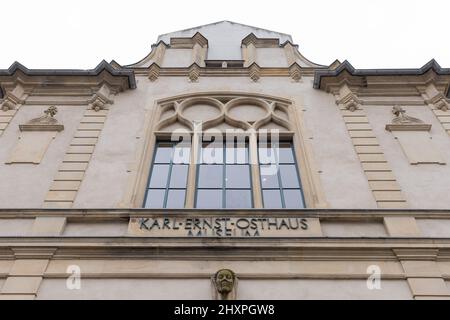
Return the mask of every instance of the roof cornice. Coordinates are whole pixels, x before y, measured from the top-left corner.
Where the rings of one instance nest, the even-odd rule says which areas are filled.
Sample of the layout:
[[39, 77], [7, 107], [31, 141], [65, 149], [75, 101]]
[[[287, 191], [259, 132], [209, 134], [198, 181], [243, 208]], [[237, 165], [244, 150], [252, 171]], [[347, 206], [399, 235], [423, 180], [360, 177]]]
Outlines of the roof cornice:
[[412, 69], [356, 69], [346, 60], [336, 68], [333, 70], [328, 69], [326, 70], [316, 70], [315, 73], [313, 85], [315, 89], [323, 89], [323, 80], [331, 78], [336, 78], [347, 71], [349, 77], [354, 78], [380, 77], [381, 76], [393, 77], [400, 76], [420, 76], [425, 74], [430, 71], [434, 72], [437, 75], [450, 75], [450, 68], [443, 68], [433, 59], [420, 68]]
[[134, 71], [130, 69], [119, 69], [115, 68], [103, 59], [94, 69], [85, 70], [81, 69], [29, 69], [18, 62], [14, 62], [8, 69], [0, 69], [0, 79], [14, 76], [19, 72], [28, 77], [96, 77], [100, 76], [103, 72], [107, 72], [112, 77], [127, 78], [127, 88], [123, 89], [136, 89], [136, 83]]

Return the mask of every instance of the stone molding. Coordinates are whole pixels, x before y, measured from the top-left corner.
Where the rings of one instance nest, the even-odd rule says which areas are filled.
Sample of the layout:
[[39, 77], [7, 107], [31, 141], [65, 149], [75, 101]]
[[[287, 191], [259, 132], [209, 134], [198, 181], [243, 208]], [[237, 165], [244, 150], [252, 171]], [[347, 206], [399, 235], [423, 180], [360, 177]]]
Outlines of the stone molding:
[[363, 170], [367, 178], [372, 193], [379, 208], [403, 208], [407, 207], [406, 200], [396, 179], [385, 157], [378, 140], [374, 132], [364, 111], [359, 106], [359, 98], [350, 87], [344, 84], [335, 96], [336, 102], [338, 105], [353, 145], [361, 164]]

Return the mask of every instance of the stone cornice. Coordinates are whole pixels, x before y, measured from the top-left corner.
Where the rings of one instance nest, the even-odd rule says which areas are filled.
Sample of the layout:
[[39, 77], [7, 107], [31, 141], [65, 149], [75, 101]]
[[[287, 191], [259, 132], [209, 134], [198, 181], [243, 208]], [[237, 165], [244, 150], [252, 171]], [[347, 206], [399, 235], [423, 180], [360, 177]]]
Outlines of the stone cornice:
[[[349, 85], [370, 90], [370, 88], [379, 88], [379, 90], [387, 90], [392, 89], [392, 86], [412, 86], [423, 85], [432, 82], [439, 82], [445, 85], [447, 97], [449, 93], [450, 73], [450, 68], [443, 68], [433, 59], [420, 68], [414, 69], [355, 69], [347, 60], [334, 69], [315, 70], [314, 85], [314, 89], [321, 89], [329, 92], [334, 87], [339, 86], [345, 83]], [[419, 94], [415, 88], [416, 94]]]
[[272, 217], [301, 216], [307, 218], [317, 218], [326, 220], [345, 221], [367, 221], [374, 220], [379, 221], [386, 217], [412, 217], [422, 219], [450, 219], [450, 210], [428, 209], [430, 210], [412, 209], [312, 209], [296, 210], [290, 209], [274, 210], [225, 210], [171, 209], [162, 210], [158, 209], [0, 209], [0, 219], [13, 218], [22, 219], [40, 217], [65, 217], [73, 221], [87, 221], [91, 220], [104, 221], [108, 221], [112, 220], [119, 221], [127, 221], [133, 217], [157, 217], [168, 214], [172, 217], [184, 217], [188, 216], [203, 217], [218, 217], [223, 216], [246, 217], [250, 216], [261, 217]]
[[398, 238], [335, 238], [331, 237], [313, 238], [279, 238], [273, 239], [251, 238], [218, 239], [198, 238], [155, 238], [125, 237], [61, 237], [8, 237], [0, 238], [0, 259], [9, 259], [13, 256], [25, 258], [82, 259], [96, 259], [100, 258], [111, 259], [136, 259], [141, 258], [187, 260], [221, 259], [236, 260], [248, 259], [255, 260], [279, 259], [284, 260], [306, 260], [315, 261], [346, 260], [351, 261], [360, 260], [373, 261], [378, 259], [396, 261], [399, 255], [406, 255], [422, 259], [433, 259], [448, 260], [450, 251], [450, 239]]
[[[245, 37], [242, 41], [241, 44], [245, 46], [252, 44], [257, 48], [273, 48], [280, 47], [279, 39], [277, 38], [259, 38], [253, 33], [251, 33]], [[286, 43], [282, 44], [285, 45]]]
[[[200, 77], [214, 77], [219, 76], [224, 77], [228, 76], [239, 77], [248, 77], [250, 68], [252, 66], [246, 67], [233, 67], [222, 68], [214, 67], [199, 67]], [[291, 77], [292, 66], [287, 68], [279, 67], [263, 67], [259, 66], [261, 77]], [[162, 67], [158, 66], [159, 77], [163, 77], [180, 76], [187, 77], [189, 74], [191, 66], [187, 67]], [[148, 76], [151, 69], [155, 67], [154, 62], [151, 66], [143, 68], [133, 68], [133, 70], [137, 76]], [[317, 69], [315, 68], [303, 67], [299, 67], [302, 76], [307, 76], [312, 77]]]
[[63, 85], [78, 86], [82, 87], [87, 86], [101, 85], [102, 83], [106, 83], [117, 91], [123, 91], [136, 88], [136, 82], [133, 70], [129, 69], [117, 69], [104, 60], [93, 69], [88, 70], [68, 69], [29, 69], [16, 61], [7, 69], [0, 69], [0, 82], [4, 88], [4, 83], [13, 83], [17, 82], [36, 87], [44, 86], [46, 87], [53, 86], [57, 87]]
[[175, 48], [193, 48], [196, 43], [202, 47], [208, 47], [208, 41], [201, 33], [197, 32], [191, 37], [174, 37], [170, 39], [170, 47]]

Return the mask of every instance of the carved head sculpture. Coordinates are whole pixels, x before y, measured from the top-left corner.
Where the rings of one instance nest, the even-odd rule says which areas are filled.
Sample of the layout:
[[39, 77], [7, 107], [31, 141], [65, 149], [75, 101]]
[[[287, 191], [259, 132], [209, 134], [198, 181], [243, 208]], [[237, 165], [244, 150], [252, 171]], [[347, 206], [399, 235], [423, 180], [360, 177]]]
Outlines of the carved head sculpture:
[[215, 283], [217, 290], [221, 295], [224, 299], [233, 289], [235, 284], [235, 278], [236, 278], [235, 274], [232, 270], [228, 269], [222, 269], [218, 271], [217, 271], [214, 278]]

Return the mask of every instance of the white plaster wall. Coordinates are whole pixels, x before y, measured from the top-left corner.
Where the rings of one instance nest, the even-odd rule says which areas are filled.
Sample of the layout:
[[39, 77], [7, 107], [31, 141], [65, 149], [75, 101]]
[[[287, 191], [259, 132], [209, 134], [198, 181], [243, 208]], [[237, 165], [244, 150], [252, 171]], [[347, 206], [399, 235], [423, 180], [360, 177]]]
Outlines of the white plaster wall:
[[201, 78], [198, 83], [189, 83], [186, 77], [161, 77], [155, 82], [151, 82], [145, 77], [138, 77], [138, 88], [117, 95], [108, 115], [104, 128], [75, 201], [74, 207], [83, 208], [115, 207], [121, 201], [126, 189], [129, 175], [128, 169], [134, 165], [138, 142], [137, 136], [143, 136], [144, 128], [145, 108], [153, 108], [156, 100], [181, 94], [214, 91], [250, 92], [277, 96], [293, 100], [297, 108], [306, 110], [303, 114], [305, 126], [309, 132], [306, 137], [312, 145], [315, 158], [327, 199], [331, 208], [374, 208], [375, 203], [340, 114], [334, 102], [334, 98], [327, 94], [312, 88], [312, 78], [305, 78], [299, 83], [294, 83], [289, 78], [273, 77], [263, 78], [256, 84], [246, 77], [222, 78], [217, 77]]
[[363, 222], [331, 222], [321, 222], [321, 228], [324, 236], [329, 237], [388, 237], [384, 226], [382, 223], [370, 222], [365, 223]]
[[93, 235], [102, 237], [103, 236], [107, 237], [112, 236], [120, 237], [127, 235], [128, 226], [128, 222], [114, 222], [92, 223], [75, 223], [71, 222], [67, 224], [63, 233], [63, 236], [72, 237], [72, 236], [79, 237], [89, 237]]
[[25, 105], [20, 108], [0, 138], [0, 208], [38, 208], [42, 207], [45, 196], [55, 175], [85, 110], [87, 106], [58, 106], [58, 112], [55, 117], [65, 127], [62, 132], [57, 133], [56, 137], [50, 144], [40, 164], [5, 164], [14, 148], [20, 134], [19, 126], [34, 118], [40, 117], [49, 106]]
[[[90, 300], [101, 299], [184, 299], [195, 300], [199, 299], [210, 300], [212, 296], [212, 285], [210, 279], [147, 279], [81, 279], [81, 290], [67, 290], [65, 279], [44, 279], [37, 294], [37, 300], [54, 299], [86, 299]], [[237, 298], [242, 300], [263, 299], [297, 299], [355, 299], [359, 300], [368, 299], [412, 299], [409, 287], [405, 280], [383, 280], [381, 290], [368, 290], [365, 280], [322, 280], [318, 279], [312, 280], [307, 279], [271, 280], [263, 280], [242, 280], [238, 281]]]
[[187, 67], [191, 65], [192, 63], [192, 49], [166, 49], [163, 61], [161, 67]]
[[450, 176], [450, 138], [428, 106], [405, 106], [404, 108], [409, 116], [418, 118], [432, 125], [430, 133], [432, 139], [431, 141], [446, 161], [448, 165], [428, 164], [410, 165], [406, 156], [403, 152], [400, 145], [391, 133], [385, 130], [385, 125], [391, 122], [393, 116], [391, 112], [393, 106], [365, 106], [364, 108], [370, 122], [396, 178], [400, 185], [410, 207], [420, 209], [450, 209]]
[[257, 56], [256, 62], [259, 66], [264, 67], [288, 67], [286, 56], [283, 48], [256, 48]]
[[0, 236], [4, 237], [15, 236], [24, 236], [28, 234], [31, 230], [33, 224], [35, 220], [33, 219], [0, 219]]
[[100, 300], [117, 299], [130, 300], [134, 299], [163, 300], [171, 299], [178, 300], [182, 299], [187, 300], [204, 300], [211, 299], [211, 281], [208, 279], [81, 279], [81, 290], [68, 290], [66, 287], [66, 279], [44, 279], [37, 294], [37, 300], [65, 299]]
[[440, 219], [416, 219], [417, 224], [423, 236], [427, 237], [440, 238], [450, 238], [450, 220]]
[[410, 290], [406, 280], [383, 280], [381, 286], [381, 290], [369, 290], [366, 284], [366, 280], [322, 280], [318, 279], [314, 280], [304, 279], [291, 279], [287, 280], [239, 280], [238, 299], [246, 300], [259, 299], [278, 300], [276, 299], [297, 300], [315, 299], [334, 300], [343, 299], [362, 300], [371, 299], [375, 300], [380, 299], [390, 300], [403, 299], [412, 299]]

